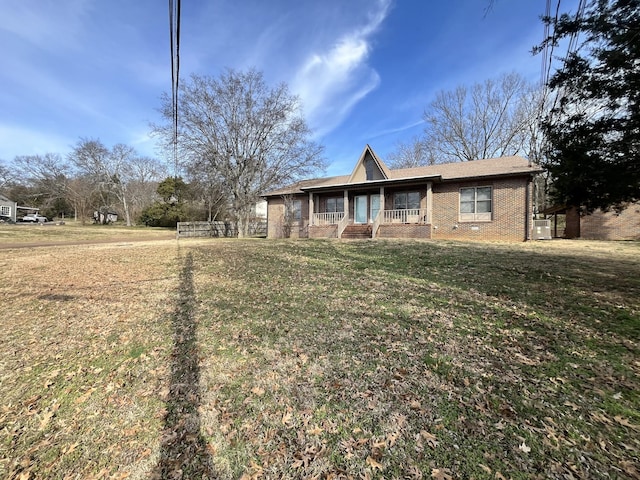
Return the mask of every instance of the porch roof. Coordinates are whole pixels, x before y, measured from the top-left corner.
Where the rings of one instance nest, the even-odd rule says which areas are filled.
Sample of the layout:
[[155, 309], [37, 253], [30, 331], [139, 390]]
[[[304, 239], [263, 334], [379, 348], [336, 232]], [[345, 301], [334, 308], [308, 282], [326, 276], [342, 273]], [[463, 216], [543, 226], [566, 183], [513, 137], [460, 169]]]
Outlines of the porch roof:
[[262, 197], [274, 197], [293, 194], [301, 194], [306, 193], [302, 190], [312, 185], [316, 186], [333, 185], [341, 184], [349, 180], [349, 175], [342, 176], [339, 176], [322, 178], [318, 178], [300, 181], [278, 189], [273, 190], [262, 195]]
[[302, 187], [301, 190], [305, 192], [328, 190], [339, 188], [340, 189], [349, 189], [354, 190], [371, 187], [378, 187], [391, 184], [394, 185], [399, 185], [421, 181], [429, 180], [433, 181], [441, 178], [441, 176], [436, 174], [437, 175], [425, 175], [406, 177], [384, 179], [350, 183], [336, 183], [320, 185], [315, 184]]

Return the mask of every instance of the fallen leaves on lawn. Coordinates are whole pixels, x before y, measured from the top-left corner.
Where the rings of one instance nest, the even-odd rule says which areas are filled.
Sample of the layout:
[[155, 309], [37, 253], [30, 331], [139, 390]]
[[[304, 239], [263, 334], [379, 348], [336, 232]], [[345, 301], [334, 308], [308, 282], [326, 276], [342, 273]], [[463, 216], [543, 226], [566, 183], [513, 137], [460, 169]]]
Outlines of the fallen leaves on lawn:
[[527, 446], [525, 442], [523, 442], [519, 445], [518, 449], [523, 452], [525, 453], [529, 453], [531, 452], [531, 448], [528, 446]]
[[[621, 245], [622, 254], [577, 252], [558, 244], [476, 245], [442, 242], [271, 242], [218, 240], [203, 244], [180, 243], [180, 251], [149, 248], [85, 248], [43, 253], [37, 260], [17, 251], [16, 261], [3, 259], [5, 273], [16, 279], [15, 288], [0, 290], [7, 299], [0, 317], [18, 320], [3, 330], [0, 371], [0, 424], [9, 439], [0, 446], [0, 457], [10, 457], [9, 463], [0, 463], [0, 476], [107, 478], [147, 478], [163, 445], [189, 442], [214, 460], [220, 478], [379, 478], [388, 473], [399, 478], [508, 478], [513, 475], [579, 478], [612, 467], [620, 475], [634, 475], [638, 450], [637, 429], [637, 342], [623, 338], [616, 316], [639, 310], [637, 285], [614, 274], [621, 266], [638, 273], [637, 246]], [[202, 375], [193, 391], [174, 381], [169, 389], [172, 333], [167, 321], [180, 297], [174, 299], [179, 259], [193, 251], [193, 318], [198, 330], [198, 343], [189, 351]], [[175, 392], [184, 390], [185, 408], [198, 405], [189, 415], [175, 415]], [[185, 427], [185, 436], [162, 426], [172, 414]], [[171, 474], [189, 476], [181, 459]], [[511, 456], [503, 450], [514, 445]]]
[[640, 428], [638, 426], [630, 423], [630, 421], [626, 418], [619, 416], [614, 416], [614, 420], [619, 424], [623, 426], [627, 427], [635, 431], [636, 431]]
[[431, 478], [438, 480], [451, 480], [454, 478], [453, 477], [450, 470], [445, 468], [433, 468], [431, 472]]
[[[61, 478], [66, 475], [81, 478], [123, 478], [146, 468], [153, 462], [150, 447], [157, 448], [159, 420], [153, 417], [160, 403], [153, 395], [162, 380], [163, 347], [162, 324], [167, 297], [175, 280], [170, 279], [171, 256], [164, 250], [140, 244], [134, 247], [86, 246], [13, 251], [3, 267], [3, 274], [12, 279], [12, 293], [0, 287], [0, 292], [11, 299], [1, 306], [0, 318], [12, 320], [1, 325], [0, 352], [0, 396], [8, 406], [21, 405], [20, 409], [0, 409], [0, 429], [8, 433], [7, 442], [0, 445], [0, 478]], [[138, 339], [149, 343], [150, 349], [136, 345]]]
[[383, 470], [384, 466], [379, 462], [371, 456], [366, 457], [366, 464], [370, 466], [373, 469]]
[[428, 445], [432, 448], [436, 448], [438, 446], [438, 442], [436, 436], [424, 430], [423, 429], [420, 433], [421, 438], [427, 441]]

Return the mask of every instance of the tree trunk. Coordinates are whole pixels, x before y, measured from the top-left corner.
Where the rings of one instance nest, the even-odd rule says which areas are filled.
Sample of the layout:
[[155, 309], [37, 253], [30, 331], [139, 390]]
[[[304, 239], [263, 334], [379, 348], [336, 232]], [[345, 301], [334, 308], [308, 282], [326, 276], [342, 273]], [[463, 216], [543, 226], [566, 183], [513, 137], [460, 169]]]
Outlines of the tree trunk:
[[126, 222], [126, 226], [129, 227], [131, 226], [131, 222], [130, 215], [129, 206], [126, 200], [126, 198], [127, 197], [123, 196], [123, 207], [125, 214]]

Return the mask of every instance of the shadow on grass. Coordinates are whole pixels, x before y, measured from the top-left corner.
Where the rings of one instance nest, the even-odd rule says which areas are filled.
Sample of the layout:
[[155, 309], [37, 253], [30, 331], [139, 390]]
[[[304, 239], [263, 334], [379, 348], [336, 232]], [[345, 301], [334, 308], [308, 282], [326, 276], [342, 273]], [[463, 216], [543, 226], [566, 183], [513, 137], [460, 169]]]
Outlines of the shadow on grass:
[[216, 479], [212, 457], [207, 449], [207, 445], [200, 433], [200, 418], [198, 410], [201, 400], [199, 384], [200, 378], [199, 355], [197, 344], [197, 330], [194, 317], [195, 309], [195, 297], [193, 281], [193, 256], [188, 253], [181, 274], [181, 279], [176, 307], [172, 315], [173, 343], [169, 396], [166, 402], [166, 414], [161, 442], [161, 449], [159, 462], [151, 476], [152, 479]]

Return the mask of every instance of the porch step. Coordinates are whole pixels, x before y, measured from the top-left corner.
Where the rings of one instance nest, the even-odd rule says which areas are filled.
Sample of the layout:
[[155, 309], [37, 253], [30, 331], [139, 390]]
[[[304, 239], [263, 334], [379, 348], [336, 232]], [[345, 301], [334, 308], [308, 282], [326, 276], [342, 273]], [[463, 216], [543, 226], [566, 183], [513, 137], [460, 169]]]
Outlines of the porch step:
[[367, 239], [372, 237], [372, 230], [371, 225], [365, 224], [366, 225], [351, 224], [346, 227], [342, 234], [341, 238], [346, 239]]

